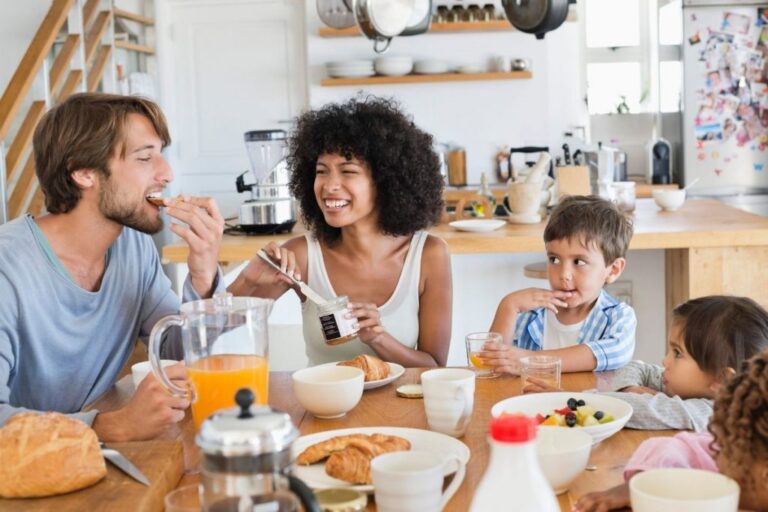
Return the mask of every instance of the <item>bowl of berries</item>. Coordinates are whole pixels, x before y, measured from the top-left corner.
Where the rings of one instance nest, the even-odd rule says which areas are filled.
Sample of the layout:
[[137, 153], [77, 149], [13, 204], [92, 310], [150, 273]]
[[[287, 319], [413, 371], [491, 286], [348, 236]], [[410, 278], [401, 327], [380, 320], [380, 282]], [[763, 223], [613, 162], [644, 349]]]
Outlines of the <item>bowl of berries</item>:
[[589, 434], [595, 444], [607, 438], [622, 429], [633, 413], [632, 407], [625, 401], [597, 393], [554, 392], [550, 393], [535, 393], [512, 397], [493, 404], [491, 411], [493, 418], [506, 414], [522, 414], [536, 418], [540, 428], [578, 428]]

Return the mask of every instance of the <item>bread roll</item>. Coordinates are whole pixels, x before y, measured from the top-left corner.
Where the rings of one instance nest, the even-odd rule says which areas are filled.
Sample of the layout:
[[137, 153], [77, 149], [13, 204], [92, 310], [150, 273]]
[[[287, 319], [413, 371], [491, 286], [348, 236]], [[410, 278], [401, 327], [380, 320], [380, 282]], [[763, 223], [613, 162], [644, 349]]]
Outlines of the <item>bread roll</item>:
[[107, 473], [106, 467], [95, 432], [82, 422], [58, 413], [25, 413], [12, 416], [0, 431], [0, 496], [7, 498], [26, 497], [42, 497], [74, 491], [91, 485], [102, 479]]
[[347, 361], [339, 362], [338, 365], [345, 366], [351, 366], [359, 368], [363, 370], [365, 374], [365, 382], [380, 380], [389, 376], [390, 370], [390, 365], [380, 359], [373, 356], [362, 354], [364, 355], [359, 355], [352, 359]]

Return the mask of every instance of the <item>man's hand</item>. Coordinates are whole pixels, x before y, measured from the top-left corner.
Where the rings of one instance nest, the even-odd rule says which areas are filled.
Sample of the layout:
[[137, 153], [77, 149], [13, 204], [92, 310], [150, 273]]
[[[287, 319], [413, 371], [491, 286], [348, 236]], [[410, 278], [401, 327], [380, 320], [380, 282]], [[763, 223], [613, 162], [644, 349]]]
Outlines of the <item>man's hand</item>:
[[[111, 412], [99, 413], [94, 420], [93, 427], [101, 441], [112, 442], [135, 441], [153, 439], [184, 418], [184, 411], [189, 407], [190, 403], [188, 399], [171, 395], [151, 373], [140, 383], [133, 396], [126, 406], [121, 409]], [[187, 373], [186, 368], [182, 363], [164, 368], [169, 378], [180, 387], [187, 387]]]
[[214, 278], [217, 274], [218, 262], [218, 254], [224, 227], [224, 220], [219, 211], [215, 201], [211, 198], [197, 197], [190, 197], [181, 195], [171, 200], [166, 209], [166, 213], [172, 217], [183, 222], [186, 226], [176, 223], [170, 225], [170, 230], [187, 242], [190, 248], [188, 259], [188, 266], [192, 284], [201, 297], [207, 298], [212, 295]]

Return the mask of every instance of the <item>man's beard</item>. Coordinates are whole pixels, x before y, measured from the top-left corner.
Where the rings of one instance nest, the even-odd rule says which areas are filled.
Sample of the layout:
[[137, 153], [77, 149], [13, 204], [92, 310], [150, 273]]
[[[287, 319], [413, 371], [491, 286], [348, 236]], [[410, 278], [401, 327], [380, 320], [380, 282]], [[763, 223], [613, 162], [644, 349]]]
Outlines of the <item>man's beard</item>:
[[141, 203], [132, 205], [120, 202], [119, 195], [110, 178], [107, 177], [102, 180], [102, 187], [99, 198], [99, 208], [102, 214], [107, 218], [122, 225], [147, 234], [155, 234], [159, 232], [163, 229], [163, 219], [158, 215], [155, 219], [147, 214], [144, 208], [145, 199], [143, 197]]

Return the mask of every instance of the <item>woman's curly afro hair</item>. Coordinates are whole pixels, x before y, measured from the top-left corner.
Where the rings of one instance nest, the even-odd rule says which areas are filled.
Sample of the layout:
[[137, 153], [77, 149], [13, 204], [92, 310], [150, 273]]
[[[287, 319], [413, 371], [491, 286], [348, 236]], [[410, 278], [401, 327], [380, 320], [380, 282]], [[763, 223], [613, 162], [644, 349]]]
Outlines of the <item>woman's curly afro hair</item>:
[[339, 104], [329, 104], [319, 109], [306, 112], [298, 118], [296, 129], [290, 136], [287, 161], [291, 170], [290, 191], [300, 204], [303, 221], [318, 240], [331, 244], [339, 239], [341, 230], [328, 225], [314, 195], [314, 182], [318, 157], [323, 154], [337, 154], [356, 158], [368, 164], [376, 190], [376, 208], [379, 214], [380, 229], [385, 234], [395, 236], [409, 235], [439, 222], [443, 207], [442, 192], [444, 183], [440, 172], [438, 159], [432, 148], [433, 137], [416, 127], [412, 121], [401, 112], [398, 104], [393, 100], [374, 97], [358, 97]]

